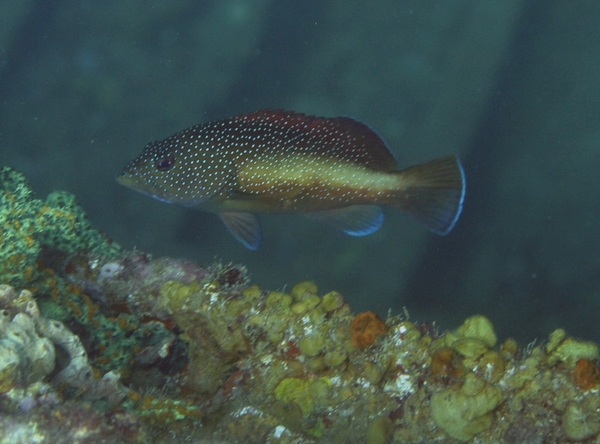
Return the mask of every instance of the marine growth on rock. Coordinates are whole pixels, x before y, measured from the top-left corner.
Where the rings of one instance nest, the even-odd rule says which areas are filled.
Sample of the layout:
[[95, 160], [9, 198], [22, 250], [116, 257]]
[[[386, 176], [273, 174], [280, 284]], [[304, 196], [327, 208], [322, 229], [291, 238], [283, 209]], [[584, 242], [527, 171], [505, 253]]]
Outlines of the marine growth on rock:
[[[0, 250], [0, 407], [0, 441], [13, 443], [19, 437], [34, 442], [153, 442], [178, 441], [205, 442], [336, 443], [509, 442], [594, 442], [600, 438], [598, 345], [569, 336], [563, 329], [556, 329], [543, 344], [522, 348], [511, 338], [499, 340], [489, 319], [481, 314], [468, 317], [456, 329], [441, 334], [399, 315], [383, 319], [373, 312], [354, 314], [339, 292], [321, 292], [315, 282], [299, 282], [288, 290], [269, 290], [250, 283], [244, 266], [218, 263], [205, 266], [179, 259], [155, 258], [138, 251], [123, 251], [91, 229], [81, 230], [84, 215], [71, 204], [56, 207], [34, 199], [20, 174], [3, 168]], [[55, 228], [33, 227], [50, 213], [58, 222]]]

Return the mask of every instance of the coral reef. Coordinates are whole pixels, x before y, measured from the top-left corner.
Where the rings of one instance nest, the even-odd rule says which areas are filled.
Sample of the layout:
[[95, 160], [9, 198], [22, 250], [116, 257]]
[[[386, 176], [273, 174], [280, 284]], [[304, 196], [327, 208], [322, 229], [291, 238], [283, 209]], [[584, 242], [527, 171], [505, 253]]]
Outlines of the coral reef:
[[[131, 305], [126, 309], [140, 319], [154, 314], [154, 321], [169, 327], [176, 339], [151, 352], [141, 353], [140, 362], [131, 362], [125, 388], [108, 374], [97, 380], [78, 339], [71, 338], [70, 363], [51, 377], [49, 390], [59, 391], [60, 383], [69, 383], [80, 391], [61, 392], [52, 409], [62, 409], [81, 398], [96, 399], [103, 392], [113, 406], [108, 412], [122, 412], [134, 424], [138, 434], [155, 433], [166, 424], [180, 436], [235, 442], [250, 437], [258, 442], [351, 442], [355, 436], [367, 442], [417, 442], [450, 439], [466, 441], [476, 438], [481, 442], [517, 442], [532, 429], [555, 441], [587, 439], [600, 431], [594, 419], [597, 379], [597, 351], [591, 343], [570, 338], [560, 329], [552, 334], [547, 344], [522, 351], [509, 339], [496, 349], [496, 335], [490, 322], [484, 316], [469, 317], [458, 329], [440, 335], [398, 317], [389, 318], [367, 346], [355, 343], [356, 326], [383, 322], [371, 316], [353, 315], [339, 293], [329, 293], [320, 298], [316, 285], [304, 281], [287, 292], [265, 291], [255, 286], [247, 286], [244, 271], [235, 267], [193, 268], [190, 263], [166, 259], [140, 259], [139, 253], [129, 253], [120, 258], [89, 257], [88, 269], [84, 269], [82, 255], [76, 258], [78, 265], [56, 269], [74, 282], [87, 275], [89, 289], [103, 293], [103, 306]], [[30, 307], [4, 319], [4, 324], [23, 325], [31, 342], [49, 339], [41, 349], [68, 348], [68, 341], [59, 339], [68, 331], [59, 321], [43, 322], [30, 293], [4, 288], [13, 306]], [[4, 393], [25, 390], [21, 396], [10, 395], [15, 405], [23, 405], [26, 399], [39, 397], [31, 388], [54, 369], [47, 361], [29, 358], [29, 380], [3, 372]], [[84, 391], [80, 381], [91, 381], [95, 383]], [[177, 340], [188, 345], [175, 352]], [[207, 429], [194, 427], [198, 423], [214, 425]], [[107, 267], [119, 272], [104, 276]], [[160, 366], [171, 375], [160, 377]], [[137, 300], [143, 290], [148, 301]], [[163, 385], [160, 395], [151, 389]], [[119, 292], [127, 288], [129, 299]], [[101, 416], [107, 422], [114, 413]], [[74, 257], [62, 263], [73, 264]]]
[[[1, 269], [10, 282], [18, 282], [22, 289], [0, 284], [0, 442], [36, 441], [43, 442], [161, 442], [177, 437], [178, 441], [304, 443], [327, 442], [405, 443], [438, 442], [574, 442], [600, 439], [598, 345], [568, 336], [564, 330], [556, 329], [544, 344], [521, 349], [512, 338], [499, 343], [493, 325], [484, 315], [469, 316], [457, 329], [441, 334], [426, 324], [418, 325], [399, 315], [382, 320], [373, 312], [354, 314], [340, 293], [334, 291], [321, 295], [315, 282], [300, 282], [287, 291], [269, 291], [250, 284], [244, 266], [217, 264], [203, 267], [191, 262], [123, 251], [81, 222], [86, 219], [72, 203], [52, 205], [32, 199], [20, 175], [4, 168], [3, 233], [12, 241], [0, 243], [0, 258], [18, 257], [24, 263], [16, 269]], [[55, 219], [52, 228], [37, 224], [48, 215]]]
[[[148, 428], [168, 423], [182, 434], [230, 442], [251, 437], [259, 442], [351, 442], [357, 437], [366, 442], [416, 442], [442, 440], [493, 442], [517, 442], [531, 431], [559, 441], [589, 439], [596, 427], [590, 416], [595, 408], [597, 347], [592, 343], [568, 337], [563, 330], [555, 330], [546, 344], [520, 351], [515, 341], [508, 339], [499, 346], [493, 326], [485, 316], [472, 316], [456, 329], [441, 335], [396, 316], [383, 321], [371, 313], [354, 315], [339, 293], [331, 292], [319, 297], [317, 286], [311, 282], [298, 283], [287, 292], [263, 290], [256, 286], [248, 286], [244, 270], [234, 266], [194, 267], [191, 263], [169, 259], [153, 259], [139, 253], [127, 253], [121, 257], [102, 260], [99, 256], [68, 258], [55, 269], [71, 281], [103, 295], [105, 305], [127, 305], [129, 312], [140, 318], [152, 317], [177, 332], [177, 338], [187, 344], [185, 365], [175, 365], [168, 388], [159, 395], [141, 393], [149, 387], [130, 379], [132, 391], [123, 405]], [[197, 423], [217, 425], [207, 435], [190, 425]], [[118, 272], [106, 279], [101, 270], [107, 265]], [[134, 364], [129, 371], [139, 373]], [[369, 339], [357, 342], [356, 336]]]
[[[76, 204], [73, 196], [65, 192], [56, 191], [50, 194], [45, 202], [35, 198], [23, 175], [8, 167], [2, 167], [0, 171], [0, 279], [2, 283], [18, 286], [45, 285], [49, 277], [36, 264], [43, 247], [70, 253], [77, 251], [88, 251], [106, 255], [116, 254], [121, 251], [120, 247], [110, 241], [99, 232], [91, 227], [82, 209]], [[50, 280], [49, 287], [54, 283]]]

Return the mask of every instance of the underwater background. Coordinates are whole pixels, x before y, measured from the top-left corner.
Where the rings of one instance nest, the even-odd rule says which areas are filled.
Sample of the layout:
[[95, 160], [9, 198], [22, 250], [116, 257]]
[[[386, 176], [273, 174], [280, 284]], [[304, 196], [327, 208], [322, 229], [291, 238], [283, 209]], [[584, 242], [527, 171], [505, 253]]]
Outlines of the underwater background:
[[[246, 0], [104, 1], [78, 0], [62, 1], [6, 0], [0, 3], [0, 149], [3, 164], [22, 171], [40, 198], [57, 189], [74, 193], [93, 224], [124, 247], [211, 264], [214, 259], [247, 265], [253, 283], [275, 290], [306, 279], [317, 282], [323, 293], [340, 290], [355, 312], [402, 313], [405, 306], [414, 321], [435, 321], [441, 330], [455, 327], [467, 316], [480, 313], [491, 319], [501, 339], [512, 336], [524, 345], [563, 326], [570, 334], [600, 341], [600, 236], [596, 227], [600, 212], [597, 172], [600, 165], [600, 2], [592, 1], [566, 2], [555, 0], [358, 1], [354, 0], [304, 1]], [[259, 251], [249, 252], [229, 235], [216, 216], [151, 200], [116, 184], [115, 175], [150, 141], [159, 140], [189, 126], [264, 108], [282, 108], [315, 115], [331, 116], [348, 115], [367, 123], [385, 139], [402, 167], [452, 153], [459, 155], [466, 169], [467, 193], [463, 215], [454, 230], [446, 237], [433, 236], [397, 211], [387, 209], [384, 226], [372, 236], [354, 238], [298, 216], [262, 216], [264, 240]]]

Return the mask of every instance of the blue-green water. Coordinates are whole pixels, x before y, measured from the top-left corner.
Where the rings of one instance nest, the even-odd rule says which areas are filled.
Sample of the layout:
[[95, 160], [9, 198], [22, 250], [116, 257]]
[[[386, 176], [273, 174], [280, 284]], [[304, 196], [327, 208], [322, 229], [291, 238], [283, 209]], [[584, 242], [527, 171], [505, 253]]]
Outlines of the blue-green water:
[[[40, 197], [57, 188], [75, 193], [95, 225], [126, 247], [208, 263], [214, 259], [247, 264], [254, 282], [272, 290], [310, 278], [324, 291], [341, 290], [356, 309], [398, 313], [406, 306], [413, 320], [436, 321], [442, 329], [454, 327], [465, 317], [479, 312], [492, 318], [502, 338], [513, 335], [525, 344], [562, 326], [572, 334], [599, 341], [600, 239], [596, 227], [599, 218], [600, 116], [600, 3], [593, 1], [396, 1], [320, 1], [230, 0], [158, 2], [72, 0], [67, 2], [24, 1], [0, 3], [0, 149], [3, 163], [24, 172]], [[251, 253], [233, 240], [215, 216], [157, 202], [118, 186], [113, 177], [151, 140], [161, 139], [190, 125], [268, 107], [328, 116], [350, 115], [369, 124], [387, 141], [402, 167], [454, 152], [464, 161], [468, 183], [464, 214], [452, 233], [442, 238], [430, 234], [399, 213], [388, 209], [383, 228], [366, 238], [353, 238], [298, 216], [261, 216], [265, 240], [259, 250]]]

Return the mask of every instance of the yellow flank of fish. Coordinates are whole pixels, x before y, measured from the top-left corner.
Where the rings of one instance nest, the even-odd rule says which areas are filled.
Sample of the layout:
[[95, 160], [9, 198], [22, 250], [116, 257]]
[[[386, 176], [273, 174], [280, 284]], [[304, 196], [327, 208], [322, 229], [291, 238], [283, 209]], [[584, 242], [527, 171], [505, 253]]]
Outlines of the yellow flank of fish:
[[294, 154], [283, 160], [272, 157], [263, 156], [259, 161], [245, 162], [237, 169], [237, 189], [240, 193], [282, 199], [281, 211], [314, 211], [319, 208], [328, 209], [347, 206], [349, 201], [355, 204], [385, 203], [403, 189], [403, 176], [370, 170], [362, 166], [338, 159], [331, 159], [300, 154]]

